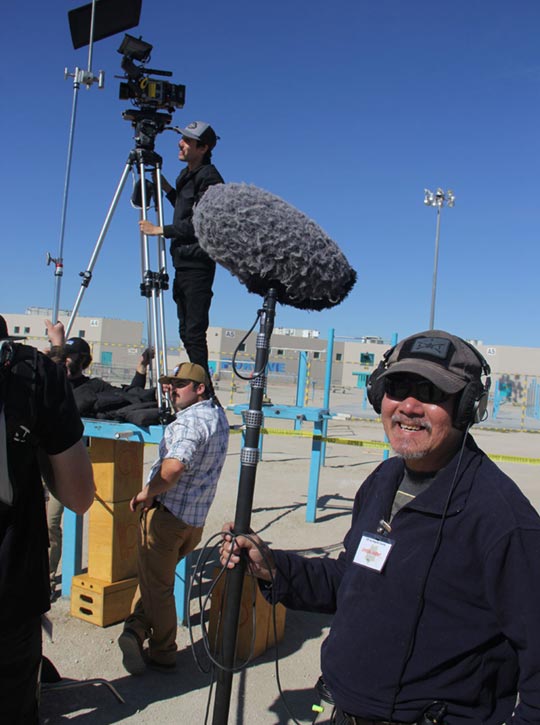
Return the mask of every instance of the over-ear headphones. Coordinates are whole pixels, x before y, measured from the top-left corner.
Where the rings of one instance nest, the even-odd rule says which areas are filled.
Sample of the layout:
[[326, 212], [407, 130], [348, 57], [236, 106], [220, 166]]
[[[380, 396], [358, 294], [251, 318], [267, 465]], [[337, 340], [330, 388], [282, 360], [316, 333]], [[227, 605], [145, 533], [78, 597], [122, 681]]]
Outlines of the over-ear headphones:
[[[453, 416], [453, 426], [460, 430], [466, 430], [469, 426], [482, 421], [487, 417], [487, 410], [491, 380], [490, 376], [491, 372], [490, 366], [478, 350], [468, 342], [459, 338], [462, 343], [466, 345], [473, 352], [480, 363], [485, 382], [480, 379], [469, 381], [459, 394]], [[390, 368], [389, 360], [396, 349], [397, 345], [385, 351], [381, 361], [368, 379], [366, 387], [368, 399], [376, 413], [380, 414], [384, 392], [384, 378], [381, 379], [382, 374]]]

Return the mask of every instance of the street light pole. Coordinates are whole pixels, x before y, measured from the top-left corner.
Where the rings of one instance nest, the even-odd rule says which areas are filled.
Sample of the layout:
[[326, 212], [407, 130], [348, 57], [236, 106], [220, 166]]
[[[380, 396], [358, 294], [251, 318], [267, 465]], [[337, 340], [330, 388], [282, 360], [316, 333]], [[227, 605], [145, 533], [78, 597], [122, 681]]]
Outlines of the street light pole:
[[433, 206], [437, 208], [437, 217], [435, 242], [434, 265], [431, 302], [429, 329], [434, 329], [434, 323], [438, 264], [440, 231], [441, 211], [443, 206], [453, 207], [455, 203], [455, 197], [453, 191], [449, 189], [446, 193], [440, 188], [434, 193], [425, 188], [424, 203], [428, 206]]

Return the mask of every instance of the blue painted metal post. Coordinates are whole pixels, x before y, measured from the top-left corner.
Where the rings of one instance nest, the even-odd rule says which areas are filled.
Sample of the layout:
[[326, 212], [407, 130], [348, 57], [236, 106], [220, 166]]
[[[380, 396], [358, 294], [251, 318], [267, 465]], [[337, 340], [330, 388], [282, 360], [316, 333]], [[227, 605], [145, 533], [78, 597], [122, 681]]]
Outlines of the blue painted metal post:
[[177, 619], [182, 625], [187, 625], [189, 617], [189, 603], [188, 599], [189, 585], [192, 568], [192, 555], [190, 554], [179, 561], [176, 569], [174, 591], [175, 602], [176, 604]]
[[[397, 333], [393, 333], [391, 344], [391, 346], [395, 346], [396, 345], [398, 341], [398, 337]], [[383, 451], [383, 460], [387, 460], [389, 458], [390, 452], [388, 448]], [[384, 442], [387, 443], [389, 442], [386, 432], [384, 435]]]
[[62, 562], [61, 567], [62, 574], [61, 587], [61, 595], [64, 597], [71, 597], [72, 578], [82, 572], [82, 546], [83, 516], [78, 515], [65, 507], [63, 518]]
[[311, 459], [306, 514], [306, 522], [310, 523], [314, 523], [316, 519], [316, 513], [321, 462], [321, 449], [322, 443], [321, 438], [323, 431], [323, 424], [324, 420], [321, 415], [321, 418], [314, 422]]
[[[305, 351], [299, 351], [298, 368], [298, 375], [296, 395], [296, 406], [300, 407], [304, 407], [306, 383], [307, 379], [307, 371], [308, 353]], [[302, 426], [302, 419], [296, 419], [294, 423], [294, 430], [300, 430]]]
[[498, 415], [500, 404], [500, 399], [499, 380], [496, 380], [495, 385], [493, 400], [492, 419], [496, 420]]
[[[325, 384], [323, 400], [323, 409], [329, 411], [332, 368], [333, 364], [334, 335], [335, 331], [334, 328], [330, 328], [328, 332], [327, 351], [327, 355], [325, 373]], [[321, 464], [325, 466], [326, 446], [326, 442], [323, 441], [321, 447]], [[324, 418], [322, 430], [323, 437], [326, 438], [328, 429], [328, 418]]]

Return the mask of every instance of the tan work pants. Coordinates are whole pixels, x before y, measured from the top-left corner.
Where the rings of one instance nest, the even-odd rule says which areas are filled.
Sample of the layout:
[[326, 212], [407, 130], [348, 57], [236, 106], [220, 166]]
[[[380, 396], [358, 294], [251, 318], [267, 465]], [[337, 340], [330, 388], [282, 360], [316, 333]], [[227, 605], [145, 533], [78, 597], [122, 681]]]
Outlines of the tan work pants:
[[193, 527], [178, 519], [166, 509], [162, 507], [152, 509], [142, 514], [140, 520], [138, 546], [138, 570], [139, 584], [132, 603], [131, 613], [125, 623], [125, 627], [132, 629], [138, 634], [142, 641], [149, 637], [149, 658], [157, 663], [166, 665], [175, 663], [177, 619], [174, 595], [175, 571], [179, 561], [195, 549], [202, 537], [203, 527]]

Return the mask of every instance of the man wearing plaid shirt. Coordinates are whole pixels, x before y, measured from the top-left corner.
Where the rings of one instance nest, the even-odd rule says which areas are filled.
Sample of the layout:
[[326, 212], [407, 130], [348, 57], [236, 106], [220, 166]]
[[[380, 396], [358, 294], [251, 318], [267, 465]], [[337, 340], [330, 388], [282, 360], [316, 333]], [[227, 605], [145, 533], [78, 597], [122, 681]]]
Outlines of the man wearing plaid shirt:
[[[159, 457], [153, 465], [146, 485], [129, 503], [133, 513], [141, 506], [138, 548], [138, 571], [139, 583], [130, 612], [118, 641], [126, 670], [132, 674], [142, 674], [147, 666], [160, 671], [170, 671], [176, 668], [176, 640], [177, 620], [174, 596], [174, 578], [178, 561], [194, 550], [201, 539], [205, 520], [215, 495], [217, 483], [224, 463], [228, 445], [229, 427], [224, 410], [209, 398], [210, 385], [206, 371], [200, 365], [183, 362], [174, 376], [160, 378], [159, 382], [167, 388], [177, 416], [167, 427], [159, 447]], [[148, 638], [148, 650], [143, 650], [143, 643]]]

